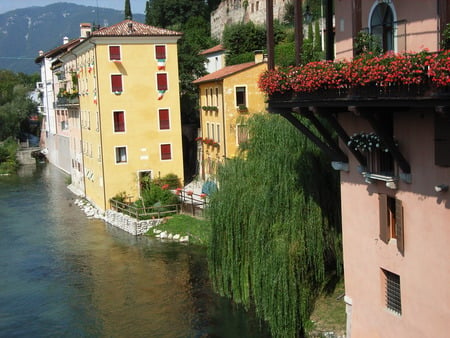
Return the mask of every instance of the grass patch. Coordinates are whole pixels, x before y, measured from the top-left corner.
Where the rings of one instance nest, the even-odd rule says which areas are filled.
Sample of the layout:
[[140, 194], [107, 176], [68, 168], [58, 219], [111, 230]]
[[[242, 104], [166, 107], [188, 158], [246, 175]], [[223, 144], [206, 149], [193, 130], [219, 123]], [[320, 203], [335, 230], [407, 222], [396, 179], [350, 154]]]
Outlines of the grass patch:
[[211, 228], [209, 223], [205, 220], [196, 218], [187, 215], [179, 214], [165, 218], [163, 223], [158, 226], [151, 229], [147, 232], [147, 236], [155, 237], [155, 234], [153, 233], [153, 229], [157, 229], [162, 231], [166, 231], [173, 234], [173, 235], [178, 234], [182, 236], [188, 235], [190, 243], [202, 245], [206, 246], [209, 242], [211, 233]]
[[346, 322], [345, 304], [343, 299], [344, 289], [344, 282], [342, 280], [337, 283], [335, 289], [330, 293], [324, 293], [318, 298], [313, 312], [310, 318], [311, 322], [311, 327], [309, 328], [307, 337], [325, 337], [325, 332], [333, 332], [338, 336], [345, 336]]

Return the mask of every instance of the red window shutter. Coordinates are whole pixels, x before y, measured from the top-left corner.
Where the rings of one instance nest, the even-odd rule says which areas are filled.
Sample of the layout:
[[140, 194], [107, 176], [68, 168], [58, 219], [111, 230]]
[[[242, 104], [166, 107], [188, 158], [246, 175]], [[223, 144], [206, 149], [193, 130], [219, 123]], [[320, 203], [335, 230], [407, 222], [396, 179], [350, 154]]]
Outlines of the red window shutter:
[[156, 59], [160, 60], [165, 59], [166, 59], [166, 49], [164, 45], [158, 45], [154, 47], [156, 48], [155, 49]]
[[120, 46], [109, 46], [109, 54], [110, 60], [121, 60]]
[[115, 111], [114, 114], [114, 131], [117, 132], [124, 132], [125, 130], [124, 112], [122, 111]]
[[396, 233], [397, 247], [399, 251], [403, 256], [404, 253], [404, 231], [403, 216], [403, 212], [402, 201], [397, 199], [395, 200], [396, 204], [395, 208]]
[[123, 91], [122, 82], [122, 75], [111, 75], [112, 92], [121, 92]]
[[160, 109], [159, 112], [159, 127], [161, 130], [165, 130], [170, 129], [169, 112], [169, 110], [167, 109]]
[[168, 86], [167, 75], [166, 73], [158, 73], [157, 76], [157, 90], [160, 91], [166, 91], [168, 90]]
[[379, 232], [379, 236], [382, 241], [386, 243], [388, 243], [390, 238], [389, 233], [390, 229], [389, 228], [388, 217], [387, 199], [387, 195], [383, 194], [379, 194], [379, 210], [380, 222], [379, 227], [380, 225]]
[[160, 146], [161, 152], [161, 160], [170, 160], [172, 158], [171, 155], [171, 145], [169, 144], [163, 144]]

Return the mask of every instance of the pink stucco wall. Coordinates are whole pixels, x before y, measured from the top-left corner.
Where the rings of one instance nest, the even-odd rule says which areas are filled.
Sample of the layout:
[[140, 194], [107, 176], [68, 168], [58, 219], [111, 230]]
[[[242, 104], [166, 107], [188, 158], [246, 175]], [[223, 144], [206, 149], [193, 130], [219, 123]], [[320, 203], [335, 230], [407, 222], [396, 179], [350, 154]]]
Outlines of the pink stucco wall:
[[[400, 150], [411, 165], [412, 183], [399, 182], [398, 189], [394, 190], [386, 188], [383, 181], [368, 185], [357, 171], [357, 163], [350, 153], [350, 171], [341, 173], [342, 214], [344, 259], [345, 286], [346, 296], [352, 301], [351, 330], [348, 334], [352, 337], [406, 337], [410, 338], [435, 337], [443, 337], [449, 328], [450, 312], [450, 192], [435, 192], [434, 186], [438, 184], [450, 184], [450, 168], [445, 168], [434, 165], [434, 129], [433, 111], [413, 110], [394, 114], [394, 137], [398, 141]], [[379, 239], [379, 193], [384, 193], [401, 200], [403, 204], [405, 247], [404, 255], [399, 253], [394, 239], [386, 244]], [[400, 275], [402, 310], [402, 315], [394, 314], [386, 308], [384, 297], [384, 287], [381, 268]], [[349, 135], [362, 131], [372, 131], [366, 122], [361, 118], [351, 113], [340, 115], [340, 121]]]
[[[398, 36], [396, 46], [395, 52], [402, 52], [419, 51], [425, 48], [434, 51], [439, 49], [439, 38], [438, 29], [439, 25], [438, 14], [438, 1], [434, 0], [409, 1], [407, 0], [392, 0], [390, 5], [394, 13], [394, 21], [398, 21], [397, 30], [399, 35], [405, 32], [406, 38]], [[344, 0], [336, 0], [335, 5], [335, 41], [336, 59], [348, 59], [352, 57], [352, 1]], [[369, 16], [373, 7], [378, 4], [378, 0], [363, 0], [361, 3], [361, 20], [363, 29], [369, 27]]]

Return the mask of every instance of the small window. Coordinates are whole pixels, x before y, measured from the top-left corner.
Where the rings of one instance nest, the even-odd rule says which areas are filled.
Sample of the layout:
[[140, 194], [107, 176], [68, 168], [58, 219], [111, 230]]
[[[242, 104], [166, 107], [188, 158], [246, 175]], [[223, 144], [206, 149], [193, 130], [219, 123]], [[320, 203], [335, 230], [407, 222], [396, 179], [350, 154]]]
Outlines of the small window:
[[122, 75], [118, 74], [113, 74], [115, 75], [111, 75], [111, 80], [112, 92], [117, 93], [121, 93], [123, 90], [122, 79]]
[[159, 60], [165, 60], [166, 58], [166, 46], [164, 45], [157, 45], [156, 47], [155, 45], [155, 49], [156, 59]]
[[236, 87], [236, 106], [245, 106], [247, 105], [246, 100], [246, 87], [240, 86], [242, 87]]
[[121, 60], [121, 53], [120, 46], [109, 46], [109, 59], [112, 61], [117, 60]]
[[114, 111], [114, 132], [125, 132], [125, 123], [124, 112], [122, 111]]
[[171, 152], [171, 145], [169, 144], [162, 144], [160, 145], [161, 155], [161, 160], [170, 160], [172, 159]]
[[123, 147], [116, 147], [115, 150], [116, 159], [116, 163], [127, 163], [127, 150], [125, 146], [121, 146]]
[[169, 110], [167, 109], [159, 109], [159, 129], [162, 130], [166, 130], [170, 129]]
[[400, 253], [404, 254], [404, 233], [403, 210], [402, 201], [393, 197], [388, 196], [384, 194], [379, 194], [380, 223], [380, 238], [383, 242], [388, 243], [392, 239], [396, 239], [397, 243], [397, 247]]
[[396, 274], [386, 270], [382, 269], [384, 277], [385, 287], [385, 303], [387, 308], [392, 311], [400, 315], [401, 315], [402, 311], [401, 302], [400, 276]]
[[217, 140], [215, 141], [219, 142], [221, 141], [220, 138], [220, 125], [218, 124], [216, 125], [217, 129]]
[[168, 89], [168, 85], [167, 74], [165, 73], [158, 73], [157, 76], [157, 90], [160, 91], [167, 91]]
[[208, 121], [206, 124], [206, 135], [209, 140], [210, 137], [210, 124]]

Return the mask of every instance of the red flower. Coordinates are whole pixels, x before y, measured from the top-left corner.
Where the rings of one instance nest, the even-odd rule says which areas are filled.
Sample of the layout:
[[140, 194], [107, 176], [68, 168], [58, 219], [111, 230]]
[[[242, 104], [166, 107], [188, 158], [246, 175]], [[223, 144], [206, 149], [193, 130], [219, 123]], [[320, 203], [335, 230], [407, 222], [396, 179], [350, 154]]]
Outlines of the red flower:
[[163, 190], [167, 190], [169, 188], [169, 184], [165, 184], [161, 187]]
[[186, 192], [188, 196], [192, 196], [193, 195], [193, 191], [190, 190]]

